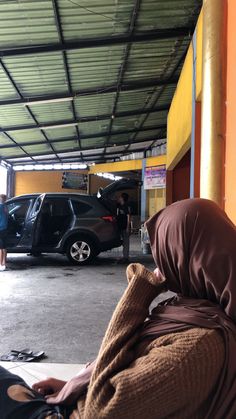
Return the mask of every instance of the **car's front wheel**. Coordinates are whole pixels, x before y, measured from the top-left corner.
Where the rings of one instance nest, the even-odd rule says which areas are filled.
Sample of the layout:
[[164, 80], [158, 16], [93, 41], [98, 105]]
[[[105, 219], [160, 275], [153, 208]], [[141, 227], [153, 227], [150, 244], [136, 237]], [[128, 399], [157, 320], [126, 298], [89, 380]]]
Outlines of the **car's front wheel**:
[[69, 241], [66, 252], [68, 258], [70, 262], [74, 264], [81, 265], [90, 263], [97, 253], [96, 248], [90, 239], [88, 239], [84, 237], [80, 237], [78, 238], [74, 238]]

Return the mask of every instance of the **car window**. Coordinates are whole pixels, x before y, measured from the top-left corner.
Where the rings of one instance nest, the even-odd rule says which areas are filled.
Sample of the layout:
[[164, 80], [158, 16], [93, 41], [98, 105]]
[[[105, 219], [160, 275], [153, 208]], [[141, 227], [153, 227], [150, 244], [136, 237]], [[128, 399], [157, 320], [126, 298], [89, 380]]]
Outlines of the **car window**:
[[21, 201], [20, 200], [7, 204], [9, 213], [11, 215], [13, 215], [18, 218], [25, 218], [30, 204], [31, 202], [31, 200], [23, 200]]
[[66, 198], [47, 198], [44, 202], [42, 209], [43, 214], [44, 213], [48, 213], [50, 216], [54, 217], [71, 215], [71, 210], [68, 199]]
[[75, 200], [71, 200], [72, 204], [73, 210], [76, 216], [80, 216], [85, 214], [91, 210], [92, 208], [92, 206], [86, 203], [79, 201]]

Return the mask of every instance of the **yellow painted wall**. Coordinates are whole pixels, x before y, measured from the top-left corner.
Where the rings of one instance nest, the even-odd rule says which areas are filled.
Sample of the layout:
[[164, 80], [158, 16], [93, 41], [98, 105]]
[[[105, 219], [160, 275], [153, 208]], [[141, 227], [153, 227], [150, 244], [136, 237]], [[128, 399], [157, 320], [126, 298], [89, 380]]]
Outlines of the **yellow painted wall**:
[[196, 100], [199, 101], [201, 100], [202, 82], [202, 55], [203, 27], [203, 14], [201, 10], [198, 21], [196, 29], [196, 57]]
[[[66, 189], [62, 188], [62, 177], [63, 171], [35, 171], [29, 172], [24, 171], [20, 172], [15, 172], [15, 195], [27, 194], [34, 193], [67, 192], [71, 192], [71, 189]], [[77, 172], [81, 174], [83, 173], [88, 173], [84, 171]], [[83, 193], [85, 191], [80, 191]]]
[[178, 83], [172, 102], [168, 116], [167, 135], [167, 169], [173, 169], [185, 154], [190, 147], [190, 142], [192, 122], [192, 88], [193, 66], [193, 52], [192, 43], [190, 45]]
[[[112, 163], [97, 164], [93, 166], [90, 167], [90, 172], [88, 173], [97, 173], [101, 172], [108, 173], [112, 173], [133, 170], [141, 170], [142, 168], [142, 161], [143, 160], [140, 159], [136, 160], [129, 160]], [[146, 166], [148, 167], [152, 166], [165, 165], [166, 163], [166, 155], [162, 155], [160, 156], [150, 157], [146, 159]]]
[[164, 188], [162, 189], [158, 189], [148, 190], [147, 196], [148, 204], [148, 216], [150, 217], [159, 211], [166, 206], [166, 189]]

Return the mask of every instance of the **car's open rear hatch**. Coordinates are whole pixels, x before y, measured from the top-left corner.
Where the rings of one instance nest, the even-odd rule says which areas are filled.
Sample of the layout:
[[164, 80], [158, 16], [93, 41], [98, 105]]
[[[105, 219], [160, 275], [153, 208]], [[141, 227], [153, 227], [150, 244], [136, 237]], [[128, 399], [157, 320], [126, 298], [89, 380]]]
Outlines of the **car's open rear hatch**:
[[122, 191], [128, 189], [134, 189], [141, 185], [141, 182], [135, 179], [131, 179], [123, 178], [121, 179], [113, 182], [107, 186], [103, 189], [99, 188], [97, 195], [98, 198], [102, 198], [104, 199], [109, 198], [111, 199], [113, 195], [117, 192]]
[[113, 213], [115, 214], [116, 212], [116, 200], [113, 199], [115, 193], [120, 192], [131, 189], [135, 189], [139, 187], [142, 183], [138, 180], [134, 179], [123, 178], [121, 179], [113, 182], [104, 188], [99, 188], [98, 192], [97, 193], [97, 198], [101, 200], [102, 200], [103, 204]]

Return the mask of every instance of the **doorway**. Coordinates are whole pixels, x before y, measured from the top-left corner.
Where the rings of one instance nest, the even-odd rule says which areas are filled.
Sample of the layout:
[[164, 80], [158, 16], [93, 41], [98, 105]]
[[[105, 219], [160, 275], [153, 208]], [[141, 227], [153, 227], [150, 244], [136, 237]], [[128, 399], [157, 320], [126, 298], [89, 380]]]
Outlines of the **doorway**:
[[190, 196], [190, 172], [191, 156], [191, 152], [189, 149], [186, 154], [182, 158], [173, 170], [167, 171], [167, 195], [166, 200], [168, 206], [174, 202], [189, 198]]

